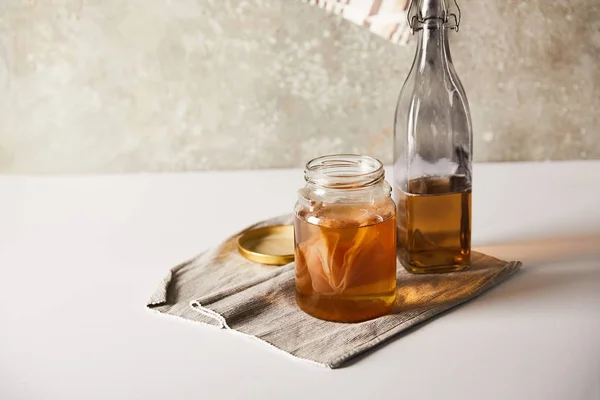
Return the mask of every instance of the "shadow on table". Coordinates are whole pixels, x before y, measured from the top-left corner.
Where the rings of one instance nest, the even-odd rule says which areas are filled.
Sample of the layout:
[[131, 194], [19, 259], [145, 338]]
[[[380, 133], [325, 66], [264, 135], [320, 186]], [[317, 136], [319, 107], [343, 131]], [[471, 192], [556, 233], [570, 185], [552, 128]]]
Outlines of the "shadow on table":
[[[502, 261], [478, 252], [473, 252], [471, 258], [472, 264], [470, 268], [463, 272], [458, 272], [438, 274], [412, 274], [401, 270], [398, 276], [396, 295], [393, 311], [394, 314], [424, 311], [429, 309], [451, 307], [468, 300], [476, 296], [508, 278], [518, 269], [518, 263]], [[399, 264], [398, 268], [402, 268]]]
[[595, 257], [600, 260], [600, 233], [590, 234], [591, 235], [556, 238], [549, 238], [540, 240], [510, 243], [479, 246], [475, 247], [474, 250], [500, 258], [508, 260], [518, 260], [522, 261], [525, 267], [532, 265], [538, 265], [547, 262], [552, 262], [570, 260], [580, 260]]
[[[565, 285], [584, 280], [600, 281], [600, 234], [577, 237], [552, 238], [541, 240], [476, 247], [477, 251], [507, 260], [519, 260], [524, 263], [519, 272], [520, 277], [539, 272], [541, 268], [549, 269], [542, 274], [537, 273], [535, 278], [518, 285], [509, 285], [496, 292], [493, 287], [495, 301], [512, 301], [540, 294]], [[468, 294], [469, 286], [476, 286], [482, 282], [471, 281], [462, 289], [461, 272], [444, 275], [443, 283], [439, 284], [443, 280], [431, 281], [431, 275], [412, 275], [407, 282], [398, 282], [397, 297], [394, 313], [437, 307], [449, 308], [448, 309], [410, 328], [391, 339], [349, 361], [345, 366], [350, 366], [366, 357], [374, 351], [391, 343], [434, 321], [452, 310], [453, 306]], [[576, 261], [591, 261], [597, 263], [596, 267], [567, 271], [563, 268], [558, 268], [552, 263], [571, 260]], [[482, 272], [478, 278], [489, 279], [489, 275]], [[514, 282], [523, 281], [519, 279]]]
[[[592, 281], [600, 281], [600, 233], [586, 236], [555, 238], [517, 243], [501, 244], [478, 247], [476, 250], [507, 259], [518, 259], [524, 263], [520, 273], [522, 277], [517, 283], [508, 286], [499, 293], [495, 293], [494, 301], [509, 300], [513, 301], [526, 297], [537, 296], [547, 292], [579, 282]], [[585, 262], [583, 266], [577, 263]]]
[[[520, 280], [522, 284], [510, 286], [502, 290], [502, 295], [495, 296], [495, 300], [504, 299], [514, 300], [519, 297], [536, 295], [555, 288], [584, 280], [600, 280], [600, 234], [586, 236], [557, 238], [523, 242], [482, 246], [476, 248], [473, 257], [475, 258], [478, 252], [507, 260], [518, 260], [524, 263], [518, 275], [523, 276], [535, 275], [535, 279]], [[427, 308], [451, 304], [473, 295], [473, 291], [480, 287], [487, 281], [495, 278], [496, 271], [491, 267], [488, 271], [484, 265], [474, 265], [469, 271], [448, 274], [410, 275], [407, 279], [398, 282], [397, 297], [394, 309], [395, 313], [416, 309]], [[598, 262], [598, 268], [572, 269], [559, 268], [566, 261], [587, 261]]]

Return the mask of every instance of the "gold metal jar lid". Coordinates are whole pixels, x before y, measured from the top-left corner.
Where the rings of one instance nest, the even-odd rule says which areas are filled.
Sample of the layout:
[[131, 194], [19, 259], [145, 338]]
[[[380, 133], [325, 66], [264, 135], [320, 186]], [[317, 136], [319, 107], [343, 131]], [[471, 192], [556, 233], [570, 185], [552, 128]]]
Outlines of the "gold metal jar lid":
[[270, 265], [284, 265], [294, 261], [294, 232], [293, 225], [274, 225], [250, 230], [241, 235], [238, 240], [238, 251], [248, 260], [258, 263]]

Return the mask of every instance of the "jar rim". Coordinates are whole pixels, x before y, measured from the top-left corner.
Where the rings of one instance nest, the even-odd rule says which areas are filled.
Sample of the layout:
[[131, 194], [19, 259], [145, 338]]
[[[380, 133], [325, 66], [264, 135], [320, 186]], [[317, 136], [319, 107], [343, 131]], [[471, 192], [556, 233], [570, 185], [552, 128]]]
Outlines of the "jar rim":
[[356, 154], [334, 154], [317, 157], [311, 160], [306, 164], [305, 171], [305, 179], [308, 183], [327, 188], [334, 189], [358, 189], [375, 185], [383, 181], [385, 175], [385, 171], [382, 163], [378, 159], [368, 156]]

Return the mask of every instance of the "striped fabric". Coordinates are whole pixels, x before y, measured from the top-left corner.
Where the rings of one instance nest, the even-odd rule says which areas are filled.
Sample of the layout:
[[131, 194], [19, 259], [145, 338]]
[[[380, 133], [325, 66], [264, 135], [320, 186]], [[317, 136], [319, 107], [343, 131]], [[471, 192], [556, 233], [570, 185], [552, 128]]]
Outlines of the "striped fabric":
[[408, 4], [408, 0], [303, 0], [304, 2], [324, 9], [330, 13], [340, 15], [344, 18], [358, 25], [366, 27], [371, 31], [376, 34], [395, 43], [402, 44], [406, 44], [410, 36], [410, 29], [408, 26], [406, 15]]

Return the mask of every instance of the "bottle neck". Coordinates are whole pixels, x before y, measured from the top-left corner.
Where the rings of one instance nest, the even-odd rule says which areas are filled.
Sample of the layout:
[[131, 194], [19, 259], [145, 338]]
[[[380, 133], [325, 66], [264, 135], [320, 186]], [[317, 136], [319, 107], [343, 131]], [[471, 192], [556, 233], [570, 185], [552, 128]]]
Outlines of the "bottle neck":
[[417, 64], [420, 69], [429, 67], [438, 68], [452, 63], [449, 45], [449, 29], [447, 25], [442, 23], [442, 21], [435, 20], [433, 21], [428, 21], [419, 32], [419, 37], [416, 58]]

